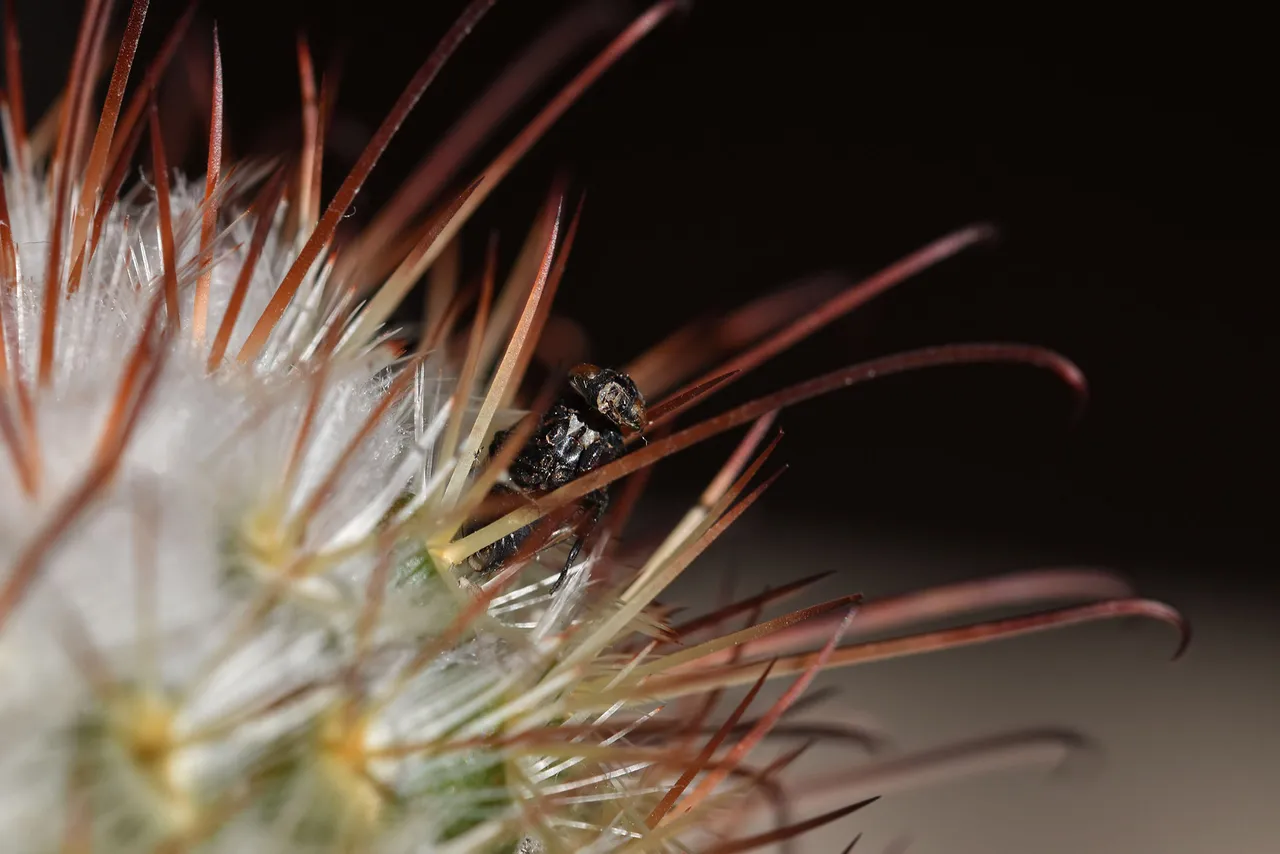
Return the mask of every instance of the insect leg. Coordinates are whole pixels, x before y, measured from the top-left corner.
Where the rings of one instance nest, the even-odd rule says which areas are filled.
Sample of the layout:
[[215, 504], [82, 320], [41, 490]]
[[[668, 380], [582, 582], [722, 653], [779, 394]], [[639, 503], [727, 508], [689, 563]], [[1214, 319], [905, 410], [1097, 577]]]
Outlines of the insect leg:
[[578, 556], [584, 544], [602, 518], [608, 506], [608, 494], [602, 491], [598, 491], [585, 497], [582, 503], [588, 508], [589, 512], [585, 521], [580, 521], [574, 525], [578, 534], [569, 552], [567, 559], [551, 589], [553, 595], [563, 585], [568, 573]]
[[566, 561], [561, 571], [551, 589], [553, 595], [562, 585], [569, 571], [580, 552], [585, 539], [582, 535], [574, 540]]

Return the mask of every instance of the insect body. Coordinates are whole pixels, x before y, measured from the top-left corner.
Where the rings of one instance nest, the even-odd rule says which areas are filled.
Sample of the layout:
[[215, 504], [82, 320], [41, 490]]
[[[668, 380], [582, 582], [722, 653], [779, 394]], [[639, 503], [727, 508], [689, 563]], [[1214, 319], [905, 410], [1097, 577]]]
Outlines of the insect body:
[[[536, 430], [508, 467], [509, 483], [496, 485], [494, 493], [533, 495], [553, 490], [626, 454], [622, 428], [640, 432], [648, 424], [644, 399], [632, 380], [624, 373], [583, 363], [570, 370], [568, 378], [569, 391], [542, 418]], [[551, 536], [548, 546], [578, 533], [557, 583], [557, 587], [576, 558], [586, 532], [601, 518], [610, 503], [607, 488], [601, 488], [582, 497], [576, 516]], [[515, 555], [533, 530], [532, 524], [507, 535], [471, 556], [468, 561], [473, 570], [487, 574], [496, 570]], [[494, 457], [513, 431], [498, 432], [489, 448], [489, 456]], [[463, 534], [476, 530], [485, 523], [477, 520], [464, 528]]]

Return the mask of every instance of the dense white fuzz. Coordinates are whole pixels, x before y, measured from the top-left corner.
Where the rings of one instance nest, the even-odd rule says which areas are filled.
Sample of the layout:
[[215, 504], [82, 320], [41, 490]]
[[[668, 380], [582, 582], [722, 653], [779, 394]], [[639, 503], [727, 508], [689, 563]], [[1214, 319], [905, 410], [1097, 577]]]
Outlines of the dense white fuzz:
[[[638, 835], [610, 825], [639, 821], [641, 808], [626, 804], [633, 777], [652, 765], [521, 749], [518, 740], [561, 725], [606, 724], [612, 715], [572, 713], [563, 705], [587, 670], [558, 666], [575, 634], [576, 607], [605, 537], [553, 595], [551, 574], [529, 578], [475, 610], [482, 588], [426, 550], [458, 523], [442, 488], [450, 476], [473, 468], [439, 445], [455, 409], [454, 366], [439, 352], [409, 364], [374, 346], [330, 352], [351, 311], [329, 292], [323, 259], [316, 262], [257, 361], [241, 365], [235, 355], [305, 241], [286, 236], [287, 210], [279, 210], [247, 288], [224, 361], [210, 370], [210, 340], [195, 345], [190, 334], [191, 291], [200, 273], [200, 184], [171, 182], [180, 323], [150, 352], [146, 330], [167, 291], [156, 193], [144, 184], [114, 207], [75, 292], [59, 295], [53, 371], [44, 383], [39, 376], [49, 207], [39, 190], [26, 197], [14, 226], [19, 276], [2, 293], [8, 362], [15, 374], [2, 402], [22, 423], [21, 394], [31, 400], [31, 433], [22, 446], [39, 464], [34, 489], [19, 478], [20, 455], [5, 460], [0, 500], [0, 554], [10, 567], [33, 558], [38, 568], [0, 634], [0, 792], [6, 793], [0, 824], [31, 852], [55, 851], [63, 838], [79, 834], [108, 854], [179, 844], [205, 851], [486, 851], [536, 845], [530, 830], [606, 851]], [[255, 214], [225, 211], [212, 256], [209, 325], [217, 330], [239, 284]], [[140, 382], [139, 363], [158, 371], [127, 442], [87, 506], [66, 517], [68, 503], [103, 456], [103, 437], [119, 426], [125, 385]], [[468, 432], [484, 389], [462, 402], [453, 435]], [[620, 734], [582, 732], [564, 743], [615, 744]], [[8, 186], [41, 187], [41, 181], [9, 175]], [[494, 426], [511, 426], [516, 414], [498, 411]], [[388, 522], [403, 525], [396, 537], [383, 536]], [[638, 802], [652, 802], [651, 783]]]

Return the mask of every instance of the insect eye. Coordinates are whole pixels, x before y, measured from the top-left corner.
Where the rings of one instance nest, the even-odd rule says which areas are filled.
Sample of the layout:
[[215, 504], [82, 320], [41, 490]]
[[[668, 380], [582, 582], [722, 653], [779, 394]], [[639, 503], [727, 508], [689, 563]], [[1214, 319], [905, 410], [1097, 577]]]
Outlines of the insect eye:
[[596, 366], [588, 364], [580, 364], [570, 370], [568, 378], [570, 387], [586, 400], [590, 402], [592, 398], [592, 390], [593, 383], [600, 375], [601, 369]]

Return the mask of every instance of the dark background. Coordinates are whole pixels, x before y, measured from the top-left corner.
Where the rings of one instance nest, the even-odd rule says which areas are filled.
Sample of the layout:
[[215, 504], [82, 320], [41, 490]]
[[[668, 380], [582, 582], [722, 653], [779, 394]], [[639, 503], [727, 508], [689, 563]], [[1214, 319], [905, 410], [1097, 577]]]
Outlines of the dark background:
[[[578, 103], [482, 209], [469, 232], [469, 246], [497, 227], [513, 251], [558, 168], [568, 168], [588, 196], [583, 226], [557, 305], [593, 333], [596, 360], [620, 364], [689, 318], [825, 269], [864, 275], [955, 227], [986, 218], [1002, 226], [1004, 240], [942, 264], [784, 355], [706, 407], [710, 411], [861, 358], [925, 344], [982, 339], [1024, 340], [1057, 348], [1081, 364], [1092, 383], [1092, 405], [1082, 424], [1068, 428], [1068, 396], [1043, 374], [1011, 368], [952, 369], [891, 380], [804, 405], [782, 416], [788, 436], [779, 454], [792, 468], [766, 498], [768, 514], [800, 513], [819, 523], [883, 525], [923, 538], [956, 534], [1034, 545], [1065, 557], [1122, 565], [1132, 558], [1220, 578], [1223, 591], [1254, 595], [1252, 572], [1272, 561], [1264, 536], [1274, 503], [1273, 325], [1275, 140], [1262, 132], [1273, 117], [1261, 27], [1218, 7], [1193, 17], [1003, 10], [806, 2], [746, 4], [707, 0], [653, 34]], [[322, 66], [341, 49], [345, 67], [329, 177], [336, 182], [461, 3], [278, 3], [211, 0], [193, 31], [192, 44], [207, 45], [212, 20], [221, 25], [230, 143], [241, 153], [287, 143], [297, 126], [294, 33], [307, 31]], [[499, 2], [423, 100], [356, 203], [354, 222], [366, 217], [530, 35], [568, 4]], [[31, 113], [62, 83], [78, 3], [21, 3]], [[687, 492], [712, 471], [732, 439], [659, 474], [657, 489]], [[183, 3], [154, 2], [141, 52], [153, 51]], [[526, 108], [498, 133], [499, 145], [517, 131]]]

